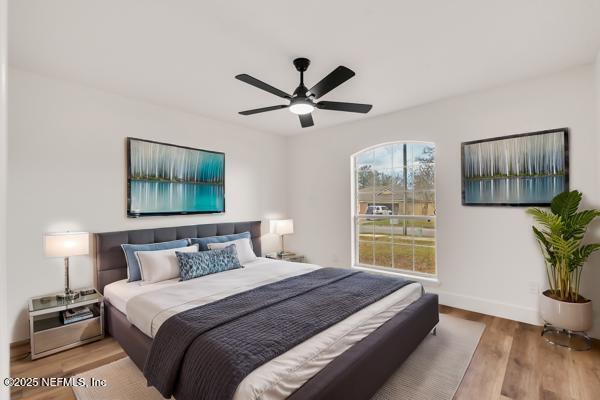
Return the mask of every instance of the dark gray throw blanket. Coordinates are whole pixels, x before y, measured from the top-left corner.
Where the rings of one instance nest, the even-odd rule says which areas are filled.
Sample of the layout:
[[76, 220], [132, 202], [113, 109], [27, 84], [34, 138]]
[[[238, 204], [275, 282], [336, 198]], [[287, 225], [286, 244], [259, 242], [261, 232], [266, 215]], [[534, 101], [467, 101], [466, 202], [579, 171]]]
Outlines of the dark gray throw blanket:
[[230, 400], [242, 380], [255, 369], [322, 331], [343, 320], [363, 308], [379, 300], [411, 282], [400, 278], [334, 268], [324, 268], [306, 274], [289, 278], [269, 284], [182, 312], [170, 318], [162, 324], [155, 337], [144, 368], [145, 377], [166, 399], [174, 394], [177, 400], [222, 399]]

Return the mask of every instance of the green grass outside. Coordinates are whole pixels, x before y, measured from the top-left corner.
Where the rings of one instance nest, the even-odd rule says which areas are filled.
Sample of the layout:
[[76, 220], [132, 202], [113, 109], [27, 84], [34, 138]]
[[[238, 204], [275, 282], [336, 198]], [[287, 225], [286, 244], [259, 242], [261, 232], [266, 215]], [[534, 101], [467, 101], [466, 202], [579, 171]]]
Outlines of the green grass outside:
[[[388, 242], [365, 241], [359, 240], [359, 262], [362, 264], [391, 268], [408, 271], [413, 271], [413, 258], [414, 260], [414, 270], [423, 273], [432, 274], [436, 274], [435, 257], [435, 247], [415, 246], [405, 245], [395, 240], [394, 243]], [[435, 245], [435, 241], [430, 240], [428, 243]], [[416, 241], [415, 244], [421, 244]]]
[[435, 237], [404, 236], [400, 235], [376, 234], [373, 235], [369, 234], [359, 234], [359, 240], [362, 241], [376, 242], [394, 244], [399, 244], [412, 245], [412, 244], [424, 246], [435, 246]]

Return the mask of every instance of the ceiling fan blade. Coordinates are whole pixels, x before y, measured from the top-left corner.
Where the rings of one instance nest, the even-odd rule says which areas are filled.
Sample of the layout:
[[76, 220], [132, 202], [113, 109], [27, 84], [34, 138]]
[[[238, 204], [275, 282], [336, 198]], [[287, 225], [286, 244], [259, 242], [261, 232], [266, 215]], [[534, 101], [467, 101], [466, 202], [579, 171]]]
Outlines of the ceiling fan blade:
[[350, 112], [361, 113], [367, 113], [372, 109], [372, 105], [368, 104], [350, 103], [342, 102], [338, 102], [323, 101], [316, 103], [316, 107], [320, 109], [329, 110]]
[[311, 114], [309, 113], [307, 114], [300, 114], [299, 117], [302, 128], [310, 127], [314, 125], [313, 119]]
[[290, 95], [274, 87], [251, 76], [246, 74], [241, 74], [234, 77], [241, 81], [251, 85], [268, 92], [277, 96], [288, 99], [292, 99]]
[[289, 107], [287, 106], [289, 105], [278, 105], [274, 106], [266, 107], [261, 108], [248, 110], [239, 112], [239, 114], [244, 115], [250, 115], [264, 112], [276, 110]]
[[346, 67], [342, 66], [339, 66], [319, 82], [310, 89], [310, 93], [314, 94], [315, 98], [319, 98], [332, 90], [354, 76], [355, 74], [353, 71]]

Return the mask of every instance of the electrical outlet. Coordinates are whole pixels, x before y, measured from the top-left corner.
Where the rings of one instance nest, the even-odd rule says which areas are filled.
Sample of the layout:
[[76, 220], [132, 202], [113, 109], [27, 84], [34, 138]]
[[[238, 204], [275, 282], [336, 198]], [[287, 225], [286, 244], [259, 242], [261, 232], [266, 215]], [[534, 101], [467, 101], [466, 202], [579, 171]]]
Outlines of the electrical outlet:
[[539, 294], [539, 286], [538, 282], [533, 281], [529, 281], [528, 284], [528, 290], [530, 294], [534, 294], [535, 295]]

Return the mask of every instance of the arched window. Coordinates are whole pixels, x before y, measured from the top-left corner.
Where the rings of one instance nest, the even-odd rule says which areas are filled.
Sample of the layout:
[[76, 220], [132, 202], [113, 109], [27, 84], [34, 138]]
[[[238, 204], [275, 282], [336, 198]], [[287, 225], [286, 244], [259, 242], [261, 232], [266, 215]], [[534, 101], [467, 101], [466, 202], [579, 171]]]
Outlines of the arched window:
[[412, 274], [429, 276], [436, 275], [435, 164], [435, 147], [434, 143], [412, 142], [398, 142], [379, 145], [364, 150], [352, 156], [353, 183], [353, 264], [358, 266], [391, 269]]

